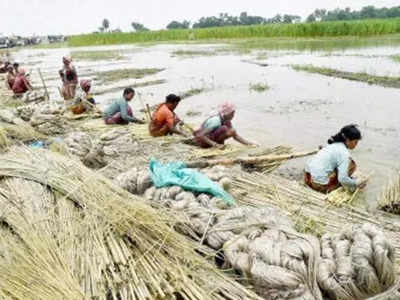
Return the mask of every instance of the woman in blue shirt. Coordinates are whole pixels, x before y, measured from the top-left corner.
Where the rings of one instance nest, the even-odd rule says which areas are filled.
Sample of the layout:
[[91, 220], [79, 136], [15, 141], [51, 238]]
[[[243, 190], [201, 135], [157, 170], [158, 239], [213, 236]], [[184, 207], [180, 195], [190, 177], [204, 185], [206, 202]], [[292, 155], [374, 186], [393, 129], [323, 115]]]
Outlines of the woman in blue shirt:
[[341, 186], [344, 186], [352, 191], [359, 187], [364, 187], [365, 183], [360, 180], [355, 179], [351, 177], [356, 169], [356, 164], [352, 159], [349, 150], [354, 150], [362, 137], [360, 132], [356, 125], [347, 125], [340, 130], [340, 132], [333, 136], [328, 141], [328, 145], [319, 151], [307, 164], [305, 170], [305, 183], [314, 190], [324, 193], [328, 193], [336, 189]]

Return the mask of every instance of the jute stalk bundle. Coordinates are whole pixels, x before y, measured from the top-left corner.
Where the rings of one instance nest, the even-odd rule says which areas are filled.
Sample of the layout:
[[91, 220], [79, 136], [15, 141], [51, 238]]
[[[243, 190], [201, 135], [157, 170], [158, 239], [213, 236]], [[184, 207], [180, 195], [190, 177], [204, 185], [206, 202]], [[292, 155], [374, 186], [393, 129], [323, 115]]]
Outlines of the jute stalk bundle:
[[309, 151], [303, 152], [288, 154], [278, 155], [270, 155], [258, 156], [239, 158], [228, 158], [213, 160], [205, 161], [191, 162], [187, 163], [188, 167], [199, 167], [203, 168], [218, 165], [222, 165], [227, 166], [236, 164], [249, 165], [255, 165], [264, 163], [269, 162], [281, 162], [292, 159], [311, 155], [316, 153], [316, 151]]
[[[79, 162], [45, 150], [32, 151], [25, 148], [14, 150], [12, 154], [0, 156], [0, 175], [8, 177], [15, 177], [36, 182], [50, 188], [56, 196], [57, 203], [63, 200], [72, 201], [88, 219], [82, 221], [88, 229], [79, 238], [76, 254], [62, 255], [62, 257], [76, 257], [66, 266], [74, 284], [78, 283], [82, 287], [78, 292], [86, 296], [107, 291], [107, 298], [116, 299], [126, 296], [126, 299], [150, 299], [172, 297], [178, 294], [186, 299], [221, 299], [225, 297], [232, 299], [257, 299], [256, 295], [250, 292], [215, 269], [195, 252], [192, 244], [174, 231], [172, 227], [176, 222], [175, 218], [162, 211], [156, 211], [145, 204], [139, 199], [117, 187], [108, 180], [86, 168]], [[86, 276], [87, 272], [82, 272], [82, 277], [75, 274], [89, 268], [100, 271], [98, 276]], [[30, 299], [57, 299], [50, 296]], [[76, 261], [81, 261], [82, 267], [76, 268]], [[22, 276], [17, 283], [23, 282], [27, 279]], [[43, 286], [43, 294], [47, 293], [47, 286]], [[98, 291], [99, 287], [106, 287], [105, 291]], [[51, 265], [43, 269], [51, 271]], [[80, 299], [66, 296], [65, 299]], [[92, 282], [96, 278], [102, 282]], [[7, 288], [11, 291], [12, 285]], [[104, 252], [103, 256], [98, 254]]]
[[398, 174], [389, 184], [384, 190], [379, 200], [378, 199], [379, 208], [384, 211], [395, 214], [399, 215], [400, 213], [400, 174]]

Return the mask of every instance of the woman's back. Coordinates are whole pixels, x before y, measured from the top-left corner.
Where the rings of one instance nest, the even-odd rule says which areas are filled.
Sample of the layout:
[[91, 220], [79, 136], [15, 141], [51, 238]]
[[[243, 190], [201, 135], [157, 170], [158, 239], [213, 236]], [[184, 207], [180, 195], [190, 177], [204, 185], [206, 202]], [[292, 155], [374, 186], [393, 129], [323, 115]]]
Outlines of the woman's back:
[[315, 156], [310, 159], [306, 166], [306, 172], [310, 173], [313, 179], [316, 183], [323, 184], [327, 184], [329, 181], [329, 177], [331, 173], [335, 171], [345, 160], [350, 161], [350, 154], [347, 148], [343, 143], [339, 142], [337, 143], [329, 144], [318, 152]]

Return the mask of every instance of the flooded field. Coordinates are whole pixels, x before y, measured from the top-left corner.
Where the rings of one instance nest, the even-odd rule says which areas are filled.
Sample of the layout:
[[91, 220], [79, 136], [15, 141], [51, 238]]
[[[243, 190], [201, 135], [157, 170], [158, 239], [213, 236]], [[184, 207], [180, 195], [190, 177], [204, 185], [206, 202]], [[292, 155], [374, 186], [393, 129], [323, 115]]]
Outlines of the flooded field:
[[[292, 43], [285, 46], [267, 45], [239, 51], [223, 44], [197, 45], [176, 45], [87, 47], [63, 49], [29, 49], [13, 52], [14, 59], [27, 65], [36, 86], [42, 86], [36, 70], [41, 69], [53, 99], [60, 99], [58, 88], [60, 84], [58, 73], [63, 55], [76, 52], [74, 63], [81, 78], [94, 78], [94, 90], [97, 100], [103, 107], [122, 93], [122, 89], [127, 86], [137, 86], [138, 95], [132, 105], [138, 115], [143, 107], [142, 102], [152, 105], [161, 102], [167, 94], [172, 93], [189, 95], [177, 109], [177, 114], [188, 123], [198, 125], [221, 101], [232, 100], [237, 106], [237, 114], [233, 124], [241, 134], [263, 145], [289, 145], [298, 150], [310, 150], [326, 143], [327, 139], [345, 125], [351, 123], [359, 124], [364, 137], [353, 156], [364, 173], [375, 172], [365, 192], [366, 204], [373, 209], [381, 189], [400, 167], [399, 155], [400, 143], [400, 90], [362, 82], [352, 81], [294, 70], [291, 65], [309, 65], [351, 72], [362, 72], [377, 76], [400, 77], [400, 63], [393, 58], [400, 54], [400, 41], [387, 39], [385, 43], [333, 43], [319, 47], [313, 42], [309, 46]], [[279, 171], [298, 180], [306, 159], [301, 159], [281, 167]], [[120, 70], [120, 77], [114, 73], [110, 80], [104, 80], [104, 72]], [[153, 72], [138, 75], [138, 69], [152, 69]]]

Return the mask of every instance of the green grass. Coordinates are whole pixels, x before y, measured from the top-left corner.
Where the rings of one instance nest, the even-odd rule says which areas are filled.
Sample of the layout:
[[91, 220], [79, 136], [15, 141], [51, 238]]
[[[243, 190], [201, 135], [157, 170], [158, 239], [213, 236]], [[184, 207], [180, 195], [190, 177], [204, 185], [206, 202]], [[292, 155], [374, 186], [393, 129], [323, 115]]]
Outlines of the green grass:
[[257, 54], [255, 58], [257, 60], [265, 60], [269, 58], [267, 57], [269, 57], [267, 52], [261, 52]]
[[150, 86], [158, 85], [166, 83], [167, 81], [163, 79], [158, 79], [160, 80], [156, 80], [143, 82], [132, 84], [129, 85], [129, 84], [118, 86], [113, 87], [100, 91], [94, 92], [94, 95], [101, 95], [109, 93], [113, 93], [119, 91], [121, 91], [121, 95], [124, 88], [129, 87], [136, 88], [140, 88]]
[[205, 91], [205, 88], [194, 88], [192, 89], [191, 89], [180, 94], [181, 99], [183, 99], [191, 97], [195, 95], [201, 94], [201, 93]]
[[69, 42], [59, 42], [57, 43], [41, 44], [25, 47], [24, 48], [44, 49], [64, 48], [67, 48], [69, 44], [67, 43]]
[[102, 33], [70, 36], [67, 43], [71, 46], [80, 46], [101, 45], [124, 44], [150, 42], [175, 41], [184, 41], [234, 39], [257, 38], [275, 38], [279, 37], [300, 38], [332, 37], [355, 36], [362, 37], [378, 35], [400, 33], [400, 17], [393, 19], [376, 19], [352, 21], [345, 21], [310, 23], [286, 24], [276, 24], [245, 26], [221, 27], [197, 29], [165, 30], [130, 33]]
[[190, 57], [201, 56], [212, 56], [217, 55], [219, 54], [215, 51], [201, 50], [178, 50], [173, 52], [172, 51], [172, 56], [186, 56]]
[[267, 83], [263, 83], [259, 82], [261, 83], [250, 83], [249, 86], [249, 90], [252, 91], [260, 93], [267, 91], [270, 88]]
[[124, 58], [120, 51], [115, 51], [109, 50], [107, 51], [73, 51], [72, 50], [71, 55], [74, 60], [89, 60], [93, 61], [100, 60], [120, 60]]
[[400, 77], [378, 76], [362, 72], [360, 73], [350, 72], [333, 69], [327, 68], [318, 67], [310, 65], [291, 65], [292, 68], [298, 71], [303, 71], [311, 73], [315, 73], [327, 76], [332, 77], [340, 78], [349, 80], [363, 82], [374, 85], [378, 85], [386, 87], [400, 88]]
[[192, 110], [188, 110], [186, 113], [186, 116], [191, 117], [200, 116], [202, 113], [199, 111]]
[[396, 62], [400, 63], [400, 55], [394, 55], [390, 57], [392, 58], [391, 59]]
[[122, 69], [107, 71], [99, 72], [95, 73], [96, 79], [102, 81], [103, 83], [107, 83], [124, 80], [127, 79], [140, 79], [150, 75], [153, 75], [160, 72], [164, 70], [164, 69], [151, 68], [139, 69], [131, 68], [133, 69]]

